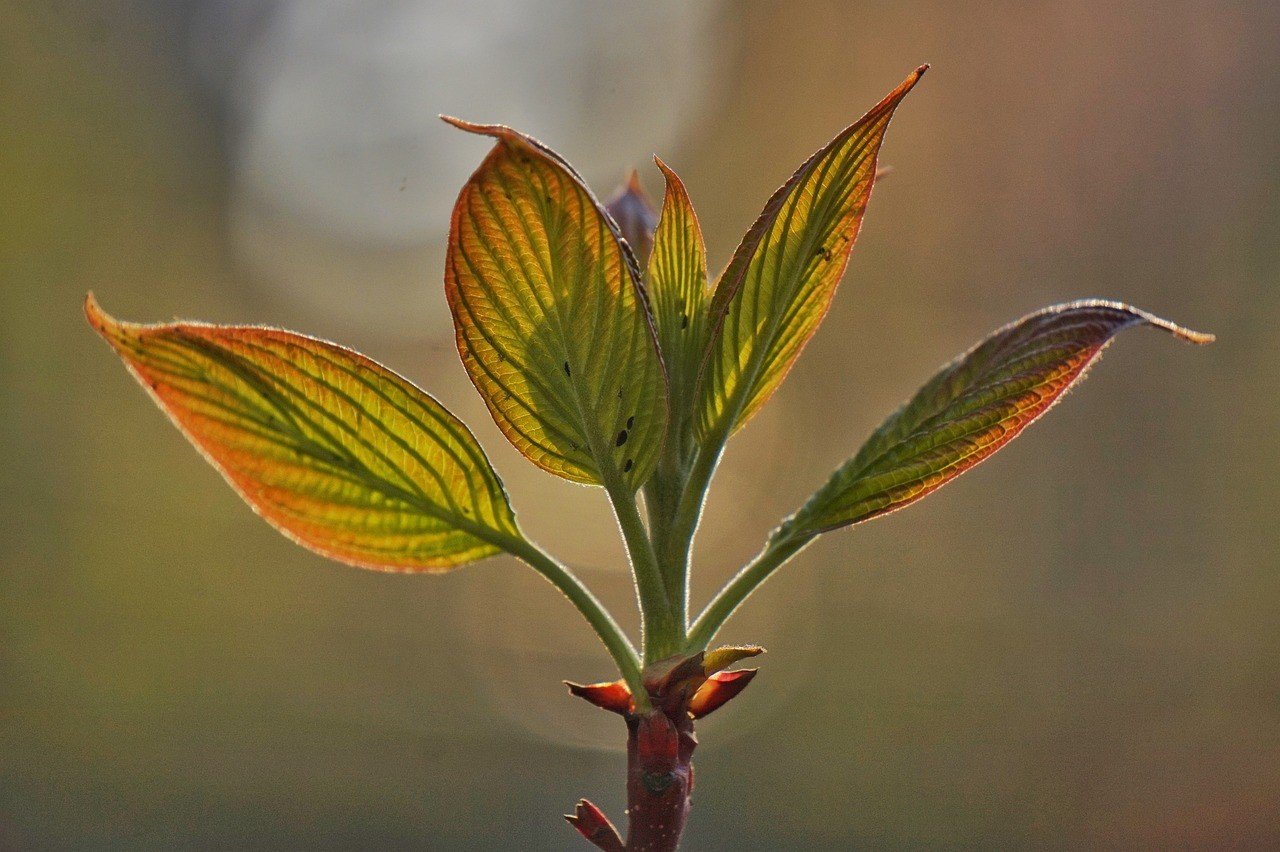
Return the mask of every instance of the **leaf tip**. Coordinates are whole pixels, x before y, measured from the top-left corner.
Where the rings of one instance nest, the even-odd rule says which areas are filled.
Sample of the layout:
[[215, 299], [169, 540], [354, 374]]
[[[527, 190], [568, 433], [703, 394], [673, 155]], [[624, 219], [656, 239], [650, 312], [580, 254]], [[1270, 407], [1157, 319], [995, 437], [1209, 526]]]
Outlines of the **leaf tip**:
[[1195, 345], [1205, 345], [1216, 341], [1216, 335], [1187, 328], [1146, 311], [1118, 303], [1111, 303], [1104, 300], [1091, 300], [1093, 303], [1116, 306], [1145, 321], [1148, 325], [1171, 334], [1182, 341]]
[[655, 164], [659, 169], [663, 175], [665, 180], [668, 185], [674, 183], [682, 185], [682, 182], [673, 170], [656, 154], [652, 157]]
[[469, 133], [488, 136], [501, 140], [507, 139], [515, 135], [513, 131], [504, 125], [496, 124], [484, 124], [472, 122], [445, 114], [439, 114], [439, 118], [448, 124]]
[[1216, 335], [1212, 333], [1200, 332], [1185, 328], [1179, 327], [1175, 333], [1179, 338], [1195, 345], [1204, 345], [1212, 343], [1216, 341]]
[[908, 93], [920, 80], [931, 66], [928, 62], [920, 65], [910, 74], [890, 97], [890, 99], [900, 99]]
[[83, 308], [89, 322], [96, 325], [103, 313], [101, 308], [92, 290], [87, 291], [83, 303]]
[[472, 130], [476, 125], [456, 117], [441, 113], [437, 115], [441, 120], [450, 125], [468, 131]]
[[84, 299], [83, 308], [88, 323], [98, 334], [110, 343], [112, 339], [112, 332], [119, 327], [120, 323], [104, 311], [101, 307], [92, 291], [88, 291]]

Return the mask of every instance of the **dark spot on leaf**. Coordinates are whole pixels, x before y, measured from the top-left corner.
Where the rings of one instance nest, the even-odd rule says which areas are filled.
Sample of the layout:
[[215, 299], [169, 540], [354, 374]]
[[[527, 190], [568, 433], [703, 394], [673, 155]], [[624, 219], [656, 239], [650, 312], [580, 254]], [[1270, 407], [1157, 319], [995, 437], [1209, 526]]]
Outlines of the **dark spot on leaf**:
[[625, 460], [623, 468], [623, 473], [628, 472], [632, 469], [633, 465], [633, 459], [629, 458]]
[[626, 424], [626, 429], [630, 429], [634, 426], [634, 422], [635, 418], [633, 414], [633, 416], [628, 417]]
[[832, 251], [824, 245], [818, 248], [815, 252], [815, 256], [822, 256], [823, 260], [828, 262], [832, 260]]
[[628, 433], [626, 429], [622, 429], [619, 433], [616, 439], [615, 445], [619, 447], [623, 445], [627, 441], [628, 437]]
[[566, 375], [567, 376], [571, 377], [571, 369], [569, 364], [566, 360], [563, 365], [563, 368]]
[[680, 316], [681, 320], [681, 329], [684, 329], [688, 327], [688, 317], [686, 313], [682, 312]]

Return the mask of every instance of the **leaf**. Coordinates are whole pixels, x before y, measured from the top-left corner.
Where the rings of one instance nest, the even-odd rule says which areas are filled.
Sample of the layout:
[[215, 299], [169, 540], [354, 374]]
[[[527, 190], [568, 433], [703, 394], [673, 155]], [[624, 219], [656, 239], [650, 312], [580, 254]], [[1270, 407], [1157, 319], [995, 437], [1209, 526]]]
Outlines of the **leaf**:
[[667, 369], [672, 432], [681, 427], [692, 411], [695, 389], [708, 334], [708, 298], [705, 247], [699, 223], [684, 186], [679, 177], [659, 159], [654, 159], [666, 178], [666, 191], [645, 281], [651, 295], [660, 349]]
[[801, 542], [827, 530], [865, 521], [911, 504], [992, 455], [1046, 411], [1081, 378], [1116, 334], [1131, 326], [1150, 325], [1195, 344], [1212, 342], [1214, 336], [1187, 330], [1145, 312], [1119, 303], [1091, 300], [1049, 307], [1004, 327], [942, 369], [907, 404], [880, 426], [853, 459], [842, 466], [802, 509], [780, 527], [773, 538]]
[[84, 307], [90, 323], [118, 354], [171, 420], [257, 513], [291, 539], [323, 555], [360, 567], [389, 571], [440, 571], [499, 553], [502, 541], [521, 538], [502, 485], [468, 428], [414, 384], [360, 354], [331, 343], [278, 329], [186, 323], [147, 325], [119, 322], [103, 312], [90, 294]]
[[711, 339], [700, 381], [700, 436], [726, 436], [743, 425], [769, 399], [825, 316], [848, 261], [874, 182], [878, 152], [893, 111], [928, 68], [922, 66], [855, 124], [851, 125], [805, 162], [772, 197], [744, 238], [717, 283], [710, 305]]
[[504, 434], [524, 455], [540, 467], [573, 481], [595, 484], [623, 484], [634, 492], [653, 471], [666, 427], [664, 375], [645, 298], [631, 252], [582, 180], [562, 159], [536, 141], [503, 126], [471, 124], [447, 117], [458, 128], [494, 137], [498, 142], [464, 187], [453, 211], [446, 272], [446, 292], [455, 322], [458, 347], [468, 373]]

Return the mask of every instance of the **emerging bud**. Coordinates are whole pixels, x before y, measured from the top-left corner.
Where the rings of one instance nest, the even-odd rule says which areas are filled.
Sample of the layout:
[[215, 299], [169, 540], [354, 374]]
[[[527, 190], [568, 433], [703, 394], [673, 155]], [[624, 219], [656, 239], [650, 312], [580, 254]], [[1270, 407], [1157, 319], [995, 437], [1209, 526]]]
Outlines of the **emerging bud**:
[[599, 808], [585, 798], [578, 802], [574, 815], [565, 815], [565, 819], [591, 843], [606, 852], [625, 852], [625, 847], [617, 830]]
[[635, 710], [631, 694], [623, 679], [618, 681], [589, 684], [578, 684], [564, 681], [571, 693], [605, 710], [626, 716]]
[[745, 670], [725, 671], [714, 673], [698, 690], [689, 702], [688, 711], [694, 719], [703, 718], [738, 695], [753, 679], [759, 669], [743, 669]]
[[604, 207], [617, 224], [623, 237], [631, 247], [641, 268], [645, 268], [653, 246], [654, 236], [658, 222], [658, 213], [640, 184], [637, 171], [631, 168], [625, 183], [620, 186]]

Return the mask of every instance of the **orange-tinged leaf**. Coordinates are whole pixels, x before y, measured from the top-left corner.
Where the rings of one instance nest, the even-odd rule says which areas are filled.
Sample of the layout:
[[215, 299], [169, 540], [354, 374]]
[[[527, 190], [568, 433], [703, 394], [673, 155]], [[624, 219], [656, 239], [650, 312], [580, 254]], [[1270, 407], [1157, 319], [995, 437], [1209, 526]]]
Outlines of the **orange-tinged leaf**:
[[654, 469], [666, 426], [664, 377], [651, 319], [633, 255], [593, 195], [567, 163], [540, 143], [506, 127], [445, 120], [465, 130], [493, 137], [497, 143], [462, 190], [452, 216], [446, 273], [446, 293], [454, 318], [459, 351], [470, 376], [505, 435], [527, 458], [550, 472], [578, 482], [638, 488]]
[[686, 435], [693, 409], [695, 388], [709, 333], [706, 251], [700, 226], [682, 181], [664, 162], [655, 158], [666, 179], [666, 190], [645, 280], [652, 300], [660, 348], [667, 371], [672, 439], [682, 443], [693, 435]]
[[390, 571], [441, 571], [500, 552], [503, 542], [521, 538], [502, 485], [470, 431], [437, 401], [400, 376], [364, 356], [335, 344], [275, 328], [180, 323], [145, 325], [121, 322], [105, 314], [90, 295], [84, 307], [90, 323], [118, 354], [171, 420], [256, 512], [291, 539], [323, 555], [360, 567]]
[[1213, 341], [1213, 336], [1187, 330], [1143, 311], [1119, 303], [1089, 300], [1049, 307], [1002, 328], [945, 367], [873, 434], [854, 458], [841, 467], [798, 513], [782, 524], [774, 538], [800, 542], [831, 529], [865, 521], [911, 504], [992, 455], [1051, 407], [1082, 376], [1116, 334], [1127, 328], [1142, 325], [1161, 329], [1185, 341], [1201, 344]]
[[816, 153], [771, 197], [717, 282], [710, 306], [711, 339], [700, 377], [700, 436], [726, 436], [744, 424], [770, 398], [825, 315], [845, 269], [871, 193], [882, 139], [896, 107], [929, 67], [921, 66], [873, 109]]

